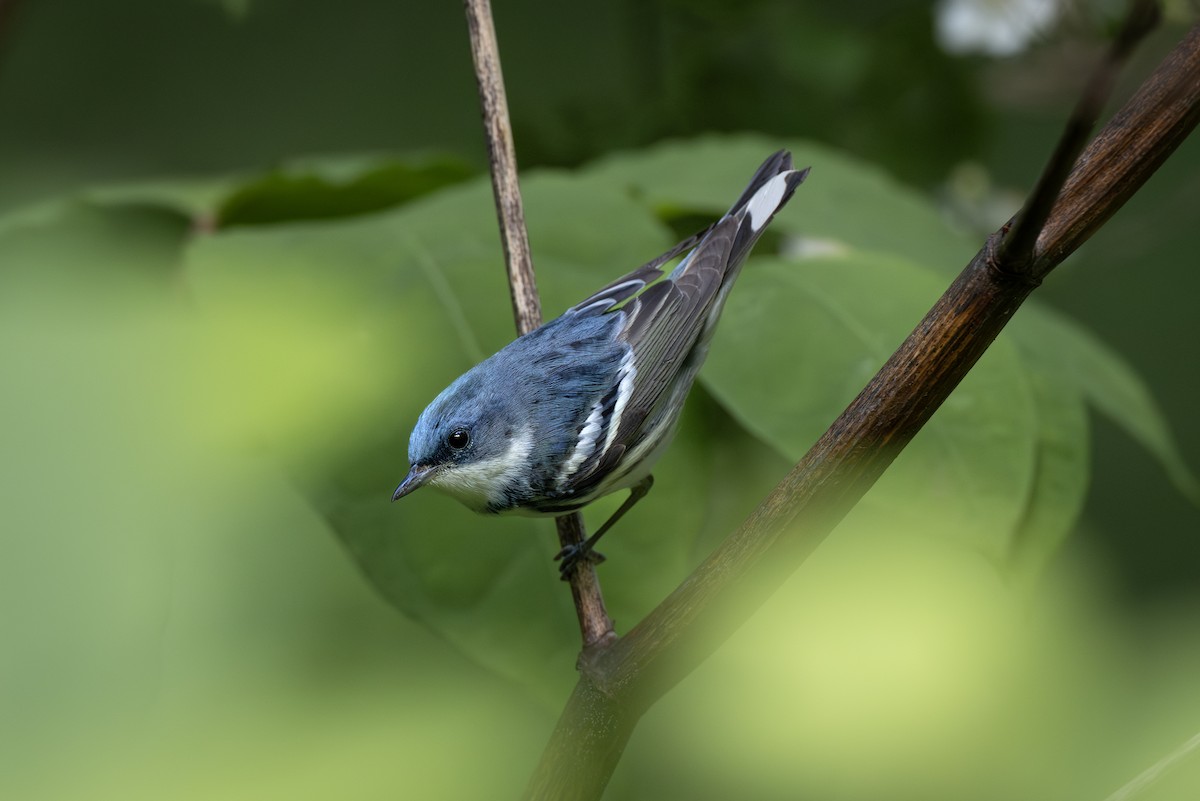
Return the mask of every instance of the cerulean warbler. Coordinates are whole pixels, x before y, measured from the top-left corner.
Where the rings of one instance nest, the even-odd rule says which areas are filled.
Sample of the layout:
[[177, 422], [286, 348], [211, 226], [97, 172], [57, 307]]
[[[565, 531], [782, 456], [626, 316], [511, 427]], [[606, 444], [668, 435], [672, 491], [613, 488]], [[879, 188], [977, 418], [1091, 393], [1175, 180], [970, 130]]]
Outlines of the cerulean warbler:
[[[427, 483], [446, 492], [477, 512], [556, 516], [572, 512], [611, 492], [630, 488], [630, 497], [583, 545], [560, 553], [564, 578], [602, 535], [650, 489], [651, 469], [673, 437], [686, 396], [704, 359], [727, 296], [751, 247], [809, 172], [794, 170], [790, 153], [780, 150], [765, 161], [730, 211], [711, 227], [583, 300], [554, 320], [516, 340], [457, 379], [422, 412], [411, 435], [408, 454], [411, 468], [392, 496], [395, 501]], [[678, 266], [662, 281], [662, 265], [686, 252]]]

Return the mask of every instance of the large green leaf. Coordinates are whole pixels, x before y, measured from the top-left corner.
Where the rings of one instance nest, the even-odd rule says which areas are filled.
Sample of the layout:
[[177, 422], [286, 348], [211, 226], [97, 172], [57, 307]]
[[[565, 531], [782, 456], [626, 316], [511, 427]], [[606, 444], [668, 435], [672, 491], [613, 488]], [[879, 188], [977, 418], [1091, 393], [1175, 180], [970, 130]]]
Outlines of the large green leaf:
[[98, 204], [85, 200], [69, 199], [47, 203], [0, 217], [0, 294], [17, 303], [26, 291], [38, 291], [41, 303], [75, 303], [86, 297], [97, 306], [109, 301], [125, 304], [148, 293], [161, 295], [172, 291], [189, 231], [189, 220], [172, 210], [148, 204]]
[[112, 723], [149, 704], [149, 691], [159, 679], [158, 657], [171, 590], [170, 539], [181, 519], [194, 520], [198, 511], [182, 476], [195, 473], [176, 445], [186, 428], [168, 426], [170, 385], [178, 355], [179, 329], [164, 311], [172, 309], [171, 280], [176, 274], [187, 220], [153, 207], [107, 208], [71, 201], [51, 204], [0, 222], [0, 421], [0, 635], [5, 641], [0, 698], [6, 725], [0, 728], [0, 775], [29, 771], [28, 758], [62, 752], [70, 743], [63, 730], [107, 738]]
[[399, 205], [446, 186], [466, 180], [475, 172], [461, 160], [443, 156], [409, 157], [403, 160], [394, 157], [365, 155], [359, 156], [299, 159], [265, 175], [246, 182], [224, 199], [217, 214], [220, 227], [275, 223], [284, 221], [355, 216]]
[[1200, 503], [1200, 483], [1180, 453], [1165, 417], [1146, 384], [1131, 366], [1098, 338], [1067, 317], [1041, 305], [1029, 304], [1013, 321], [1014, 338], [1029, 357], [1044, 363], [1066, 384], [1129, 435], [1157, 459], [1176, 488], [1195, 503]]
[[[927, 271], [899, 259], [855, 251], [844, 256], [794, 260], [760, 259], [750, 263], [731, 297], [708, 365], [702, 375], [705, 384], [748, 429], [793, 461], [799, 458], [870, 378], [940, 294], [941, 283]], [[998, 563], [1005, 561], [1028, 498], [1034, 471], [1037, 430], [1035, 405], [1026, 372], [1012, 345], [1001, 337], [847, 519], [848, 527], [886, 532], [889, 527], [946, 535], [968, 544]]]
[[1016, 527], [1008, 559], [1007, 577], [1016, 585], [1029, 586], [1034, 583], [1075, 526], [1083, 507], [1089, 481], [1089, 434], [1085, 404], [1079, 392], [1061, 374], [1052, 363], [1023, 355], [1029, 367], [1029, 379], [1036, 408], [1037, 432], [1033, 483], [1024, 511]]
[[192, 219], [199, 228], [211, 227], [220, 204], [243, 183], [253, 180], [247, 175], [232, 174], [214, 177], [150, 180], [85, 188], [81, 193], [83, 198], [98, 205], [106, 206], [119, 205], [140, 205], [160, 207]]
[[402, 158], [394, 154], [349, 154], [292, 159], [267, 173], [246, 173], [207, 177], [152, 180], [87, 188], [81, 192], [82, 198], [100, 206], [135, 205], [160, 207], [190, 218], [198, 229], [279, 223], [289, 221], [357, 216], [396, 206], [471, 177], [475, 171], [459, 158], [433, 154], [410, 154]]
[[919, 265], [954, 274], [977, 252], [979, 244], [947, 224], [929, 200], [899, 184], [878, 168], [823, 145], [803, 140], [782, 140], [747, 134], [733, 136], [713, 136], [665, 143], [652, 148], [603, 158], [582, 173], [581, 180], [617, 184], [667, 217], [687, 210], [718, 214], [726, 210], [744, 188], [757, 165], [772, 152], [786, 146], [792, 151], [797, 167], [812, 166], [812, 175], [772, 224], [774, 231], [789, 233], [824, 246], [877, 251], [903, 257]]

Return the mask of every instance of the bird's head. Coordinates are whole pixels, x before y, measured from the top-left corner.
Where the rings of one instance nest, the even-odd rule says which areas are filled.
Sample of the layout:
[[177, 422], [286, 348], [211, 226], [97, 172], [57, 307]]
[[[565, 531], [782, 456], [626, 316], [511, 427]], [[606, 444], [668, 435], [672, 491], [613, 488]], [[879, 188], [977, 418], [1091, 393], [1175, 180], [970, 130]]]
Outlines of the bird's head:
[[427, 484], [446, 492], [477, 512], [494, 511], [502, 504], [507, 490], [526, 478], [533, 438], [530, 428], [520, 417], [519, 408], [510, 395], [498, 393], [479, 375], [481, 365], [460, 378], [438, 396], [421, 414], [411, 435], [408, 454], [411, 469], [392, 496], [396, 500]]

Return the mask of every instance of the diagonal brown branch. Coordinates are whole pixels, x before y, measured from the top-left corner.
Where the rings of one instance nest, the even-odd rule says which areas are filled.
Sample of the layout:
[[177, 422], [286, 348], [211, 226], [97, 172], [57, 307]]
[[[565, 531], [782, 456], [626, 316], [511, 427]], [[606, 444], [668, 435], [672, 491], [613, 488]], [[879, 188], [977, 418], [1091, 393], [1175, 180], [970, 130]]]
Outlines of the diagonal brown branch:
[[[525, 334], [541, 325], [541, 313], [518, 182], [515, 152], [496, 37], [489, 0], [464, 0], [487, 143], [494, 195], [508, 275], [514, 315], [518, 334]], [[594, 565], [582, 560], [569, 578], [585, 651], [615, 638], [611, 620], [607, 613]], [[579, 545], [587, 538], [580, 514], [572, 514], [556, 519], [560, 546]]]
[[1161, 11], [1157, 0], [1134, 0], [1124, 23], [1091, 75], [1054, 151], [1023, 208], [1012, 223], [1011, 229], [1000, 246], [1000, 259], [1020, 273], [1030, 270], [1036, 241], [1079, 155], [1083, 149], [1112, 91], [1120, 71], [1138, 43], [1160, 21]]
[[1038, 263], [1035, 273], [1045, 275], [1095, 233], [1145, 182], [1165, 161], [1200, 122], [1200, 26], [1194, 26], [1187, 35], [1098, 134], [1077, 161], [1037, 239], [1034, 256]]
[[1076, 160], [1060, 150], [1047, 169], [1063, 158], [1074, 165], [1060, 191], [1050, 182], [1056, 200], [1037, 228], [1032, 255], [1018, 253], [1019, 267], [1003, 255], [1008, 225], [995, 233], [868, 385], [750, 517], [700, 567], [629, 634], [586, 656], [582, 674], [527, 790], [527, 799], [599, 799], [640, 714], [693, 668], [807, 557], [869, 488], [954, 389], [1044, 277], [1113, 215], [1165, 160], [1200, 121], [1200, 28], [1197, 24]]

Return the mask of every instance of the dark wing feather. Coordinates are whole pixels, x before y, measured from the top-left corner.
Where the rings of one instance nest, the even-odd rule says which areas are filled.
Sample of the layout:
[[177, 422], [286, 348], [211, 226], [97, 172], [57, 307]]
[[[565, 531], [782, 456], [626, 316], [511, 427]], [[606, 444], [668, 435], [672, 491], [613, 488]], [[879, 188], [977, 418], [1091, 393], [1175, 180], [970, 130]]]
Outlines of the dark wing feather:
[[[674, 280], [654, 286], [631, 304], [629, 323], [620, 336], [634, 351], [634, 363], [638, 371], [635, 388], [622, 416], [617, 442], [628, 442], [622, 434], [637, 430], [678, 374], [706, 321], [711, 303], [721, 288], [738, 224], [737, 218], [725, 217], [712, 231], [701, 247], [692, 253], [684, 271]], [[661, 287], [664, 298], [660, 305], [642, 301], [653, 291]]]
[[707, 318], [708, 311], [721, 286], [738, 223], [738, 219], [726, 217], [711, 229], [702, 246], [691, 254], [683, 272], [673, 280], [652, 285], [623, 308], [627, 320], [619, 336], [633, 351], [637, 374], [633, 390], [621, 414], [613, 444], [607, 451], [598, 451], [581, 465], [571, 480], [576, 492], [582, 492], [607, 475], [637, 438], [642, 425], [679, 374], [681, 362], [688, 357]]
[[[632, 350], [636, 374], [630, 394], [618, 416], [615, 401], [605, 406], [605, 440], [614, 424], [617, 429], [608, 448], [599, 448], [571, 474], [569, 493], [584, 495], [614, 471], [627, 451], [638, 443], [644, 425], [673, 386], [701, 339], [710, 336], [725, 295], [721, 290], [733, 281], [744, 259], [775, 213], [785, 204], [808, 171], [793, 171], [790, 153], [781, 150], [765, 160], [729, 213], [707, 230], [691, 238], [576, 305], [568, 313], [587, 315], [603, 314], [628, 299], [624, 307], [611, 313], [625, 315], [624, 323], [616, 337]], [[694, 246], [695, 250], [688, 254], [668, 280], [645, 287], [662, 275], [661, 266]], [[783, 186], [759, 196], [769, 182], [786, 172]]]
[[694, 247], [715, 227], [711, 227], [695, 234], [679, 243], [668, 251], [613, 282], [569, 309], [568, 314], [583, 314], [590, 315], [604, 313], [614, 306], [631, 297], [662, 276], [662, 266]]
[[[720, 224], [744, 208], [763, 185], [780, 173], [792, 169], [792, 156], [787, 150], [780, 150], [770, 156], [758, 169], [742, 194], [734, 204], [726, 217], [705, 229], [680, 242], [668, 251], [609, 284], [569, 309], [568, 314], [598, 314], [603, 313], [634, 295], [662, 276], [662, 265], [683, 254], [701, 242]], [[799, 183], [804, 179], [802, 174], [795, 183]], [[745, 232], [743, 238], [751, 235]], [[785, 197], [780, 205], [787, 202]]]

